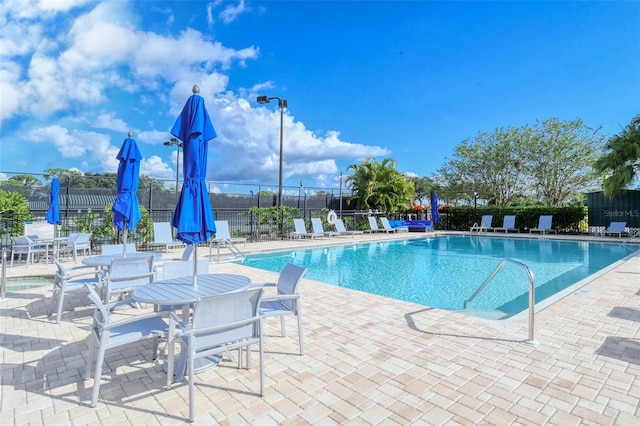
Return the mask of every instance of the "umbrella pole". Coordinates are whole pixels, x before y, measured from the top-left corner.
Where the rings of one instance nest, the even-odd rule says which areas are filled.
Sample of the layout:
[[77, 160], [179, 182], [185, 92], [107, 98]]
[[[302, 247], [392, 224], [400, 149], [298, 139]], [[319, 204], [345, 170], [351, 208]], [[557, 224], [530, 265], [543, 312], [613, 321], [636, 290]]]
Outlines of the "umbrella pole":
[[123, 258], [126, 258], [126, 252], [127, 238], [128, 228], [128, 224], [129, 223], [125, 222], [125, 226], [123, 232]]
[[193, 271], [193, 285], [196, 286], [197, 286], [197, 264], [198, 254], [197, 252], [198, 248], [197, 244], [194, 244], [194, 252]]

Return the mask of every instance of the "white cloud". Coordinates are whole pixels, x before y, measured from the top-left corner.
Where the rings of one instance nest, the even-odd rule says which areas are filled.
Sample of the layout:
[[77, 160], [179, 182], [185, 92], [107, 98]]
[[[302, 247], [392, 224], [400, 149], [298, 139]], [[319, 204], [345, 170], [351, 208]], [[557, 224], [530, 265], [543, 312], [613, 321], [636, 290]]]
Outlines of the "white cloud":
[[129, 129], [128, 125], [121, 119], [116, 117], [116, 112], [110, 112], [108, 113], [103, 113], [97, 116], [95, 120], [91, 125], [96, 128], [108, 129], [110, 130], [122, 132], [127, 132]]
[[240, 14], [248, 11], [249, 9], [245, 7], [245, 0], [240, 0], [236, 6], [227, 6], [219, 15], [224, 23], [228, 24], [234, 21]]

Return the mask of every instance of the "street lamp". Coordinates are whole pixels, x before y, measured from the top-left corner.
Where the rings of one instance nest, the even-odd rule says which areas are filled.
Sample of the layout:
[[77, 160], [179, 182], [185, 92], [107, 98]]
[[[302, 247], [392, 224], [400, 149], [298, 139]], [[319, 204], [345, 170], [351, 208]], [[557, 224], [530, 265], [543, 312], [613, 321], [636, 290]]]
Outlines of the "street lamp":
[[175, 188], [176, 196], [176, 201], [178, 200], [179, 188], [178, 189], [179, 181], [179, 171], [180, 153], [180, 149], [183, 145], [182, 141], [181, 143], [177, 138], [172, 138], [168, 141], [166, 141], [162, 144], [165, 146], [171, 146], [176, 145], [177, 149], [176, 168], [176, 184]]
[[280, 127], [279, 168], [279, 184], [277, 204], [279, 208], [282, 206], [283, 178], [283, 111], [287, 106], [287, 100], [276, 97], [268, 97], [265, 95], [256, 97], [259, 104], [266, 104], [270, 102], [270, 100], [277, 99], [278, 101], [278, 106], [280, 109]]

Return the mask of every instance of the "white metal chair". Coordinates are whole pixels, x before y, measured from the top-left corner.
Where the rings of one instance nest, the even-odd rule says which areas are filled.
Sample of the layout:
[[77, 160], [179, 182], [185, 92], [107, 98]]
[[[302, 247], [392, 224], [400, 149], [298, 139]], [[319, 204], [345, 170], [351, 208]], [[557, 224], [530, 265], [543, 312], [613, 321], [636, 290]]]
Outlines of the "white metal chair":
[[[123, 244], [106, 244], [101, 247], [102, 251], [102, 255], [121, 255], [125, 249]], [[126, 253], [133, 253], [137, 252], [136, 248], [135, 243], [126, 243]]]
[[152, 244], [158, 246], [163, 246], [167, 254], [170, 248], [177, 247], [184, 247], [185, 245], [183, 242], [174, 240], [172, 235], [171, 226], [170, 222], [153, 222], [154, 235], [154, 240]]
[[70, 233], [67, 240], [65, 245], [59, 248], [58, 255], [59, 256], [66, 253], [73, 254], [73, 260], [77, 263], [78, 252], [80, 252], [84, 255], [88, 254], [90, 257], [91, 253], [91, 244], [90, 240], [91, 234], [87, 233]]
[[535, 232], [539, 232], [543, 235], [547, 233], [552, 232], [555, 234], [558, 232], [552, 228], [552, 215], [541, 215], [539, 218], [539, 223], [537, 227], [529, 229], [530, 233]]
[[231, 237], [228, 223], [226, 220], [218, 221], [214, 221], [216, 229], [215, 238], [212, 238], [209, 243], [209, 258], [212, 259], [212, 250], [214, 246], [217, 248], [217, 255], [220, 260], [220, 248], [226, 248], [234, 255], [240, 258], [244, 258], [244, 254], [235, 246], [235, 243], [243, 242], [246, 248], [246, 238], [240, 237]]
[[384, 230], [388, 232], [408, 232], [408, 227], [400, 227], [396, 228], [392, 227], [387, 217], [381, 217], [380, 219]]
[[322, 220], [319, 218], [311, 218], [312, 228], [313, 233], [316, 234], [321, 234], [329, 237], [330, 238], [333, 236], [339, 236], [340, 234], [339, 232], [329, 231], [325, 231], [323, 227]]
[[91, 401], [91, 407], [96, 407], [98, 399], [105, 353], [109, 349], [123, 345], [132, 344], [149, 339], [154, 339], [154, 345], [153, 360], [157, 358], [158, 339], [166, 334], [167, 323], [163, 317], [167, 316], [168, 312], [149, 312], [144, 314], [131, 316], [117, 321], [111, 321], [109, 312], [121, 304], [127, 304], [127, 301], [119, 301], [109, 304], [103, 304], [98, 295], [90, 285], [85, 285], [90, 297], [95, 305], [93, 325], [91, 329], [91, 336], [89, 340], [89, 351], [87, 359], [85, 377], [87, 379], [91, 378], [91, 370], [94, 358], [97, 354], [95, 365], [94, 380]]
[[500, 227], [495, 227], [493, 228], [493, 232], [504, 231], [506, 234], [510, 231], [514, 231], [518, 233], [520, 232], [519, 228], [515, 228], [515, 222], [516, 216], [514, 215], [505, 215], [503, 219], [503, 225]]
[[479, 233], [484, 232], [488, 232], [488, 231], [493, 229], [492, 226], [492, 215], [483, 215], [481, 219], [481, 222], [479, 226], [476, 222], [470, 229], [470, 233], [473, 233], [475, 231]]
[[281, 336], [286, 337], [285, 322], [285, 315], [293, 315], [297, 317], [300, 355], [304, 355], [304, 349], [301, 310], [300, 295], [298, 292], [298, 287], [307, 269], [290, 263], [285, 266], [280, 275], [277, 283], [255, 284], [251, 287], [260, 287], [275, 286], [277, 289], [277, 294], [264, 296], [260, 308], [260, 312], [264, 317], [279, 316], [281, 321]]
[[[186, 261], [168, 261], [164, 262], [162, 267], [163, 275], [162, 274], [164, 280], [194, 275], [193, 274], [194, 262], [193, 260], [188, 260]], [[199, 274], [205, 274], [209, 273], [209, 262], [205, 259], [198, 259], [196, 265], [196, 272]]]
[[311, 238], [311, 239], [318, 238], [324, 238], [324, 234], [320, 233], [307, 233], [306, 226], [303, 218], [294, 218], [294, 231], [290, 233], [290, 239]]
[[103, 294], [105, 303], [109, 303], [110, 299], [113, 294], [120, 294], [121, 298], [123, 293], [129, 292], [139, 286], [152, 282], [155, 274], [154, 267], [154, 258], [151, 254], [150, 256], [139, 256], [127, 258], [117, 258], [112, 260], [108, 270], [104, 272]]
[[334, 221], [334, 225], [336, 229], [336, 231], [338, 231], [340, 235], [350, 235], [355, 238], [355, 235], [362, 235], [365, 233], [361, 230], [347, 230], [342, 219], [338, 218]]
[[60, 323], [64, 302], [65, 295], [69, 293], [80, 292], [85, 292], [85, 284], [87, 284], [98, 287], [102, 285], [101, 275], [100, 271], [96, 271], [95, 267], [85, 266], [80, 266], [68, 269], [56, 258], [52, 256], [52, 262], [57, 266], [57, 271], [54, 280], [52, 299], [52, 308], [49, 315], [50, 317], [56, 310], [56, 323]]
[[225, 294], [202, 299], [196, 303], [192, 320], [191, 326], [185, 325], [177, 314], [171, 312], [169, 327], [169, 335], [171, 339], [168, 345], [168, 356], [167, 389], [170, 389], [173, 381], [175, 364], [175, 345], [178, 341], [183, 347], [180, 363], [186, 363], [187, 374], [189, 382], [189, 419], [192, 423], [195, 419], [195, 359], [220, 355], [231, 350], [238, 349], [238, 368], [242, 368], [243, 361], [242, 350], [246, 349], [246, 367], [251, 368], [251, 345], [257, 344], [259, 349], [260, 377], [260, 396], [264, 396], [264, 373], [263, 352], [262, 319], [259, 308], [263, 290], [259, 287], [239, 292]]
[[392, 232], [396, 232], [392, 229], [384, 229], [379, 227], [377, 222], [377, 218], [374, 216], [368, 216], [368, 219], [370, 228], [367, 232], [371, 233], [380, 232], [385, 232], [387, 233]]
[[33, 264], [35, 255], [39, 254], [43, 254], [44, 256], [48, 256], [48, 245], [37, 243], [33, 238], [26, 236], [17, 236], [11, 237], [12, 241], [11, 254], [11, 267], [13, 267], [14, 258], [17, 254], [19, 259], [24, 255], [26, 255], [26, 266]]

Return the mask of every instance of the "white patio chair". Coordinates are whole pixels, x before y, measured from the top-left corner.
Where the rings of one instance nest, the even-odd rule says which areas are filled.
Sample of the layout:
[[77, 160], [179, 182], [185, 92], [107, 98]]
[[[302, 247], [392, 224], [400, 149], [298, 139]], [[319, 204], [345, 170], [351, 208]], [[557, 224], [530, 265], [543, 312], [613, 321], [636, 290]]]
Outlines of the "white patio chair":
[[[104, 305], [91, 285], [85, 285], [89, 297], [95, 305], [93, 325], [91, 329], [91, 336], [89, 340], [89, 351], [86, 364], [85, 379], [90, 379], [94, 357], [98, 351], [95, 363], [94, 382], [91, 400], [91, 407], [96, 407], [98, 399], [105, 353], [109, 349], [124, 345], [137, 343], [144, 340], [153, 339], [153, 360], [157, 358], [158, 339], [166, 334], [167, 324], [164, 318], [169, 312], [149, 312], [144, 314], [131, 316], [121, 320], [111, 321], [109, 312], [115, 309], [122, 304], [130, 303], [124, 300]], [[137, 354], [137, 351], [125, 352], [125, 354]]]
[[78, 251], [84, 255], [88, 254], [90, 257], [91, 253], [91, 242], [90, 240], [91, 234], [87, 233], [70, 233], [66, 242], [64, 246], [60, 247], [58, 252], [58, 256], [68, 253], [73, 255], [73, 259], [76, 264], [77, 262]]
[[170, 222], [153, 222], [154, 235], [154, 240], [152, 244], [156, 246], [160, 246], [164, 247], [166, 254], [170, 248], [179, 247], [184, 247], [185, 245], [183, 242], [174, 240], [172, 235], [171, 226]]
[[374, 216], [368, 216], [368, 218], [370, 229], [366, 232], [372, 233], [379, 232], [383, 232], [390, 233], [388, 232], [393, 232], [395, 231], [379, 228], [376, 217]]
[[251, 366], [251, 345], [257, 344], [259, 352], [260, 376], [260, 396], [264, 396], [264, 377], [262, 319], [259, 308], [263, 290], [259, 287], [247, 290], [204, 298], [196, 303], [192, 320], [191, 326], [185, 325], [177, 314], [171, 312], [169, 327], [169, 336], [173, 336], [168, 344], [168, 353], [167, 390], [171, 389], [174, 375], [175, 363], [175, 344], [179, 342], [183, 348], [179, 368], [186, 363], [187, 375], [189, 382], [189, 419], [192, 423], [195, 419], [195, 359], [219, 355], [238, 348], [238, 368], [242, 368], [243, 362], [242, 350], [246, 349], [246, 366], [248, 370]]
[[150, 256], [139, 256], [127, 258], [117, 258], [112, 260], [108, 269], [104, 273], [104, 282], [103, 286], [104, 300], [108, 304], [113, 294], [118, 294], [122, 297], [123, 293], [127, 293], [140, 286], [149, 283], [153, 281], [155, 273], [154, 268], [154, 258], [151, 254]]
[[324, 234], [312, 232], [313, 233], [307, 233], [306, 226], [303, 218], [294, 218], [294, 231], [290, 234], [290, 238], [292, 239], [309, 238], [313, 239], [318, 238], [324, 238]]
[[316, 234], [321, 234], [330, 238], [333, 236], [339, 236], [340, 234], [339, 232], [331, 231], [325, 231], [323, 227], [322, 220], [319, 218], [311, 218], [312, 228], [313, 233]]
[[38, 237], [36, 236], [29, 237], [31, 236], [17, 236], [11, 237], [12, 241], [11, 252], [11, 262], [10, 266], [13, 267], [14, 258], [17, 254], [19, 260], [24, 254], [26, 257], [26, 266], [29, 266], [30, 263], [33, 264], [35, 255], [42, 254], [48, 258], [48, 245], [38, 243], [34, 240]]
[[90, 266], [80, 266], [68, 269], [56, 258], [52, 256], [52, 262], [56, 265], [57, 270], [54, 281], [52, 296], [52, 308], [49, 314], [50, 318], [56, 311], [56, 323], [60, 323], [64, 303], [65, 295], [70, 293], [81, 292], [86, 292], [85, 284], [99, 287], [102, 285], [101, 272]]
[[516, 216], [514, 215], [505, 215], [503, 219], [503, 224], [501, 227], [497, 227], [493, 228], [493, 232], [503, 231], [506, 233], [511, 232], [509, 231], [514, 231], [518, 233], [520, 232], [519, 228], [515, 228], [515, 222]]
[[[162, 264], [162, 274], [163, 280], [188, 276], [193, 276], [194, 260], [188, 260], [186, 261], [167, 261]], [[198, 259], [196, 263], [196, 270], [197, 274], [205, 274], [209, 273], [209, 262], [205, 259]]]
[[[102, 255], [122, 255], [124, 248], [123, 244], [106, 244], [101, 246]], [[126, 253], [135, 253], [137, 252], [136, 248], [135, 243], [126, 243]]]
[[263, 287], [276, 286], [277, 294], [264, 296], [260, 308], [260, 312], [264, 317], [279, 316], [281, 321], [281, 336], [286, 337], [285, 320], [285, 315], [293, 315], [297, 317], [299, 346], [300, 350], [300, 355], [304, 355], [304, 348], [300, 296], [298, 292], [298, 287], [307, 269], [290, 263], [284, 267], [280, 275], [277, 283], [253, 284], [252, 287]]
[[381, 217], [380, 219], [384, 230], [388, 232], [393, 232], [395, 233], [400, 232], [400, 233], [404, 232], [408, 232], [408, 227], [400, 227], [396, 228], [392, 227], [387, 217]]
[[558, 232], [552, 228], [552, 215], [541, 215], [539, 218], [539, 223], [537, 227], [529, 229], [530, 233], [535, 232], [539, 232], [544, 235], [547, 233], [552, 232], [555, 234]]
[[473, 233], [475, 231], [479, 233], [483, 232], [487, 232], [492, 229], [492, 215], [483, 215], [481, 219], [481, 222], [479, 226], [476, 222], [470, 229], [470, 233]]
[[626, 229], [626, 221], [622, 221], [624, 222], [611, 222], [608, 228], [602, 231], [601, 230], [601, 235], [604, 236], [609, 235], [613, 235], [617, 234], [619, 236], [617, 237], [622, 237], [622, 234], [627, 234]]
[[342, 235], [350, 235], [355, 238], [355, 235], [362, 235], [365, 233], [361, 230], [347, 230], [344, 224], [343, 220], [339, 218], [335, 220], [334, 225], [336, 229], [342, 237]]

